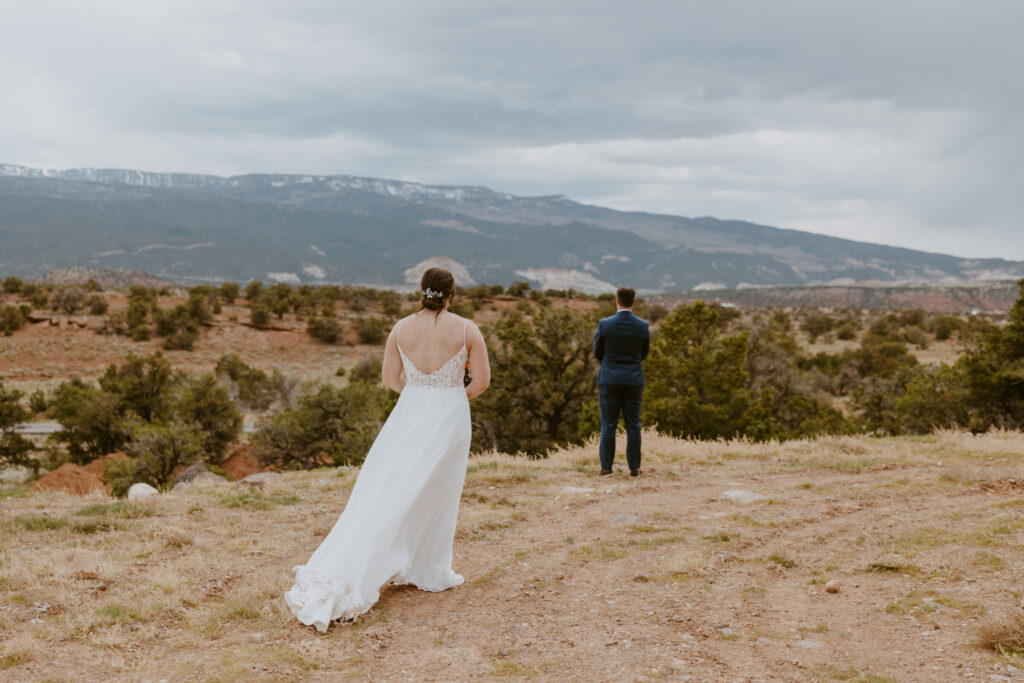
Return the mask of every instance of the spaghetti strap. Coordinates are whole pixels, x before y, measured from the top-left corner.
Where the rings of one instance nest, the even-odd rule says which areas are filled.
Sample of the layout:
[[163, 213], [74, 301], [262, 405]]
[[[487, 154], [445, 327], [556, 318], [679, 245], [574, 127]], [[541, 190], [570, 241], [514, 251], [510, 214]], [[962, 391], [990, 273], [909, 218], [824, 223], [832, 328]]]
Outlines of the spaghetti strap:
[[466, 348], [467, 346], [467, 336], [468, 320], [464, 320], [464, 342], [463, 347]]

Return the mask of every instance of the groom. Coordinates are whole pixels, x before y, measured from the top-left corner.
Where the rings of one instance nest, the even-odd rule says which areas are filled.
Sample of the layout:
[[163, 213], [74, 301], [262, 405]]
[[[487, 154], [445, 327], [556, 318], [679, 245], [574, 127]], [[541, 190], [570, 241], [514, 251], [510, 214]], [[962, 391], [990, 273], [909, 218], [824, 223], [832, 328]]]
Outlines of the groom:
[[636, 294], [632, 288], [620, 287], [616, 293], [617, 314], [600, 320], [593, 343], [594, 354], [601, 363], [598, 378], [600, 407], [602, 424], [599, 450], [602, 476], [611, 474], [615, 448], [615, 437], [620, 411], [623, 416], [627, 438], [626, 456], [631, 476], [638, 476], [640, 469], [641, 426], [640, 417], [644, 379], [641, 362], [648, 356], [650, 338], [648, 322], [631, 313]]

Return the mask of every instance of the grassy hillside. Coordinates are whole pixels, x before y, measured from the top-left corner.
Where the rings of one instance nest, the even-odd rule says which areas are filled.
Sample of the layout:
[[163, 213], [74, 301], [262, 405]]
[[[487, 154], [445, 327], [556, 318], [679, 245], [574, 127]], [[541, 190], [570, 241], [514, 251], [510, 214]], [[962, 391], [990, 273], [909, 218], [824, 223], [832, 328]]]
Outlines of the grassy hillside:
[[[984, 646], [1020, 640], [1024, 481], [1024, 434], [1001, 432], [978, 437], [950, 432], [916, 439], [831, 438], [775, 444], [687, 442], [646, 434], [643, 477], [597, 477], [596, 444], [555, 452], [547, 460], [531, 461], [494, 454], [471, 460], [455, 544], [455, 569], [467, 577], [464, 586], [439, 594], [389, 587], [376, 607], [354, 624], [335, 625], [323, 635], [292, 620], [280, 597], [291, 581], [290, 568], [305, 561], [341, 512], [358, 472], [346, 468], [287, 474], [260, 492], [229, 483], [193, 488], [130, 505], [112, 500], [6, 490], [0, 503], [0, 677], [11, 681], [432, 679], [437, 680], [736, 680], [750, 677], [789, 680], [949, 680], [1024, 668], [1020, 652], [1000, 654]], [[745, 504], [729, 498], [739, 489], [763, 497]], [[840, 592], [824, 590], [834, 579]]]

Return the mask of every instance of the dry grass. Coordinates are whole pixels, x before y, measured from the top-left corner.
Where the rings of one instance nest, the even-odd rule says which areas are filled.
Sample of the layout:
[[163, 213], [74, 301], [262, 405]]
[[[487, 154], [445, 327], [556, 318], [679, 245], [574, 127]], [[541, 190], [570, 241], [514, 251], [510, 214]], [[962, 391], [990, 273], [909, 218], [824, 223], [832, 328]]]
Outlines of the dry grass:
[[[949, 432], [915, 439], [826, 438], [785, 443], [683, 441], [645, 433], [643, 476], [597, 477], [596, 444], [560, 450], [537, 462], [491, 452], [471, 460], [457, 529], [455, 566], [468, 580], [464, 586], [438, 595], [389, 586], [376, 607], [354, 624], [334, 626], [324, 635], [295, 623], [280, 598], [291, 582], [290, 567], [305, 561], [342, 511], [358, 471], [348, 468], [289, 474], [260, 493], [228, 483], [195, 487], [140, 503], [8, 489], [0, 493], [0, 673], [3, 680], [339, 680], [372, 678], [454, 680], [673, 680], [689, 674], [696, 680], [945, 680], [1019, 662], [1024, 629], [1019, 607], [1024, 567], [1022, 434], [1004, 431], [977, 437]], [[737, 487], [762, 494], [765, 500], [741, 506], [721, 494]], [[838, 595], [823, 591], [830, 578], [841, 582]]]
[[987, 622], [982, 625], [979, 635], [978, 644], [982, 647], [1001, 653], [1019, 655], [1024, 655], [1024, 611], [1018, 610]]

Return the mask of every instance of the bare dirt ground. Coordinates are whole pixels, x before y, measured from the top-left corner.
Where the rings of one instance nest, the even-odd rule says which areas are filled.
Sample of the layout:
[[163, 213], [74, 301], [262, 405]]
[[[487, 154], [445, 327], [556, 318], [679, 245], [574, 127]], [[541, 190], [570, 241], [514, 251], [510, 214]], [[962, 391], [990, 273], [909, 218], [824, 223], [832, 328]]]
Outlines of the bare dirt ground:
[[[211, 371], [223, 354], [236, 354], [246, 363], [268, 373], [275, 369], [301, 380], [329, 380], [341, 366], [347, 370], [367, 358], [380, 358], [382, 346], [359, 344], [355, 328], [356, 314], [338, 304], [337, 313], [344, 330], [342, 343], [334, 345], [320, 343], [306, 333], [306, 323], [289, 314], [271, 320], [276, 329], [256, 329], [244, 324], [249, 322], [249, 309], [242, 299], [235, 305], [226, 305], [220, 314], [215, 315], [212, 324], [201, 329], [193, 351], [161, 351], [174, 367], [189, 372]], [[106, 316], [78, 314], [73, 316], [52, 314], [53, 321], [29, 324], [9, 337], [0, 335], [0, 375], [9, 386], [29, 392], [39, 388], [50, 390], [74, 375], [90, 381], [99, 378], [111, 363], [122, 363], [128, 354], [147, 355], [160, 350], [165, 340], [154, 335], [149, 341], [134, 341], [128, 337], [97, 333]], [[475, 313], [473, 320], [482, 325], [498, 320], [502, 310], [514, 309], [518, 300], [500, 296]], [[122, 293], [106, 292], [111, 314], [127, 309], [127, 297]], [[596, 305], [592, 300], [555, 300], [553, 307], [567, 306], [576, 310], [590, 310]], [[170, 309], [186, 300], [180, 296], [166, 296], [159, 299], [161, 308]], [[416, 304], [404, 302], [402, 316], [415, 310]], [[0, 295], [0, 305], [17, 302], [13, 297]], [[366, 315], [383, 315], [379, 310], [370, 309]]]
[[[304, 324], [296, 323], [293, 315], [286, 315], [284, 321], [273, 321], [288, 330], [259, 330], [240, 324], [248, 320], [248, 309], [242, 306], [226, 306], [221, 314], [215, 317], [213, 325], [202, 330], [193, 351], [162, 351], [174, 366], [189, 372], [211, 370], [223, 354], [234, 353], [247, 363], [267, 372], [276, 369], [303, 379], [329, 377], [341, 366], [350, 367], [369, 355], [379, 355], [380, 347], [360, 345], [329, 345], [318, 343], [306, 333]], [[122, 363], [127, 354], [147, 355], [161, 349], [165, 339], [154, 337], [150, 341], [137, 342], [122, 336], [97, 334], [95, 328], [102, 325], [103, 316], [72, 316], [77, 320], [86, 320], [88, 326], [83, 328], [68, 324], [53, 327], [48, 323], [31, 324], [7, 338], [0, 337], [0, 373], [11, 386], [23, 389], [52, 387], [74, 375], [91, 380], [99, 378], [111, 363]], [[111, 296], [112, 310], [120, 310], [125, 304], [117, 296]], [[168, 298], [160, 303], [165, 308], [180, 303], [181, 299]]]
[[[126, 505], [94, 493], [89, 498], [9, 489], [0, 504], [0, 679], [15, 681], [301, 680], [882, 681], [1016, 680], [1024, 676], [1022, 656], [989, 651], [978, 644], [983, 625], [1021, 610], [1024, 526], [1024, 434], [998, 433], [977, 437], [949, 432], [918, 439], [825, 438], [780, 444], [686, 442], [647, 433], [642, 477], [598, 477], [594, 443], [533, 462], [495, 454], [471, 459], [455, 543], [455, 566], [467, 583], [439, 595], [389, 586], [376, 606], [355, 623], [335, 624], [324, 635], [293, 620], [280, 595], [291, 586], [291, 567], [305, 561], [341, 512], [358, 471], [346, 469], [287, 474], [260, 492], [223, 482]], [[762, 496], [744, 504], [734, 490]], [[829, 580], [839, 582], [839, 593], [825, 591]]]

